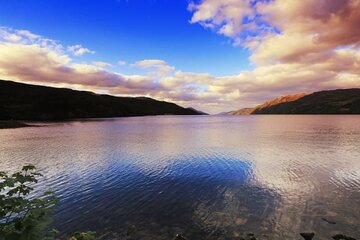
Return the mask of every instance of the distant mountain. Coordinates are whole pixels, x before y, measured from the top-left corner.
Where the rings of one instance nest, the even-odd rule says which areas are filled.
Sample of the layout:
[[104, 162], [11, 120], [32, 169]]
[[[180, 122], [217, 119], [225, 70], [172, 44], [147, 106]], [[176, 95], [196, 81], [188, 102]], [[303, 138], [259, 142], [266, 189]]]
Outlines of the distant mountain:
[[200, 115], [209, 115], [207, 113], [200, 111], [191, 107], [188, 107], [190, 108], [186, 108], [197, 113]]
[[246, 108], [226, 113], [229, 115], [239, 115], [262, 114], [360, 114], [360, 89], [356, 88], [354, 89], [341, 89], [316, 92], [309, 94], [303, 93], [284, 96], [273, 99], [253, 108]]
[[166, 102], [144, 97], [133, 98], [131, 97], [118, 97], [107, 95], [101, 95], [85, 91], [78, 91], [62, 88], [57, 88], [33, 85], [26, 84], [9, 81], [0, 80], [0, 120], [62, 120], [80, 118], [94, 118], [119, 117], [157, 115], [198, 115], [203, 113], [190, 108], [184, 108], [172, 103]]
[[225, 113], [220, 114], [223, 115], [225, 114], [226, 115], [251, 115], [253, 112], [255, 108], [243, 108], [241, 109]]
[[271, 100], [267, 101], [264, 103], [256, 107], [255, 111], [259, 111], [263, 109], [266, 109], [273, 106], [283, 103], [292, 102], [304, 97], [305, 96], [310, 94], [305, 93], [301, 93], [299, 94], [292, 94], [284, 96], [281, 96]]
[[280, 104], [280, 103], [291, 102], [299, 99], [307, 95], [309, 95], [305, 93], [302, 93], [298, 94], [294, 94], [283, 96], [278, 97], [274, 99], [267, 101], [264, 103], [255, 107], [251, 108], [245, 108], [234, 111], [229, 112], [226, 114], [231, 115], [249, 115], [253, 114], [257, 111], [258, 111], [269, 108], [269, 107]]

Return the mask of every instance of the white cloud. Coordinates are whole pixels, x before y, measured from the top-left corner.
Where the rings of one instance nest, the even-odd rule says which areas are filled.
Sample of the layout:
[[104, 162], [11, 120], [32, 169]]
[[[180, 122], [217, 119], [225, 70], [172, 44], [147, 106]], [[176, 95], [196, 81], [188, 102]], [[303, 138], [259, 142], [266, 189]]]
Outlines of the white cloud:
[[144, 60], [138, 61], [133, 64], [133, 66], [141, 67], [142, 68], [146, 68], [162, 66], [167, 65], [165, 61], [161, 60], [153, 59], [147, 59], [149, 60]]
[[67, 47], [67, 50], [72, 54], [76, 56], [80, 56], [88, 53], [90, 54], [94, 54], [95, 52], [95, 51], [90, 50], [87, 48], [86, 48], [79, 44], [75, 45]]
[[[236, 75], [216, 77], [206, 73], [193, 73], [177, 70], [165, 61], [157, 59], [148, 59], [135, 62], [131, 66], [145, 70], [147, 74], [141, 75], [128, 75], [111, 71], [104, 69], [109, 63], [98, 61], [87, 63], [79, 63], [65, 52], [64, 47], [56, 41], [23, 30], [19, 31], [4, 28], [0, 28], [0, 78], [25, 82], [34, 82], [54, 86], [64, 86], [77, 89], [107, 92], [118, 95], [143, 95], [173, 102], [186, 106], [190, 106], [213, 113], [236, 109], [242, 107], [255, 105], [271, 98], [286, 94], [302, 92], [309, 92], [326, 89], [360, 87], [360, 49], [355, 45], [332, 48], [325, 48], [321, 51], [306, 51], [308, 45], [305, 38], [303, 45], [307, 47], [301, 51], [308, 53], [299, 56], [288, 53], [294, 49], [300, 49], [301, 41], [294, 41], [287, 43], [282, 40], [274, 40], [284, 35], [269, 36], [274, 42], [279, 41], [273, 48], [268, 48], [266, 37], [253, 51], [253, 56], [260, 63], [254, 70], [242, 71]], [[20, 37], [19, 40], [8, 38], [9, 33]], [[275, 58], [270, 65], [267, 60], [271, 56]], [[293, 46], [289, 49], [278, 47], [282, 44], [286, 47]]]
[[173, 67], [168, 65], [165, 61], [156, 59], [146, 59], [148, 60], [143, 60], [135, 62], [132, 66], [145, 69], [149, 69], [150, 70], [149, 75], [155, 77], [163, 77], [174, 71], [176, 69]]
[[2, 39], [6, 41], [13, 42], [17, 42], [21, 40], [22, 38], [22, 37], [16, 34], [12, 33], [9, 32], [1, 28], [0, 29], [0, 39]]
[[94, 61], [96, 62], [92, 62], [92, 64], [98, 67], [102, 67], [103, 68], [108, 67], [113, 65], [111, 64], [106, 62], [98, 61]]
[[190, 3], [190, 9], [193, 13], [191, 22], [200, 24], [207, 28], [213, 29], [219, 33], [232, 39], [235, 45], [242, 45], [252, 52], [251, 60], [260, 65], [272, 64], [277, 62], [308, 61], [321, 60], [321, 57], [341, 46], [349, 46], [356, 47], [360, 46], [360, 29], [358, 25], [360, 21], [360, 0], [305, 0], [301, 1], [285, 0], [261, 1], [255, 2], [251, 0], [202, 0], [199, 4]]
[[127, 64], [126, 61], [120, 60], [116, 63], [120, 66], [125, 66]]
[[244, 31], [252, 31], [256, 30], [255, 17], [255, 10], [252, 6], [253, 1], [249, 0], [203, 0], [200, 4], [190, 3], [189, 8], [190, 11], [194, 12], [190, 22], [193, 23], [198, 23], [205, 27], [205, 28], [209, 28], [215, 31], [219, 34], [232, 38], [236, 42], [241, 41], [240, 33]]
[[64, 48], [62, 45], [55, 41], [32, 33], [30, 31], [24, 30], [15, 30], [11, 28], [5, 27], [0, 27], [0, 42], [15, 42], [19, 44], [28, 45], [35, 45], [46, 48], [51, 49], [57, 52], [62, 52]]
[[41, 38], [41, 36], [34, 34], [27, 30], [16, 30], [16, 33], [21, 36], [26, 37], [26, 38], [34, 40], [37, 39]]

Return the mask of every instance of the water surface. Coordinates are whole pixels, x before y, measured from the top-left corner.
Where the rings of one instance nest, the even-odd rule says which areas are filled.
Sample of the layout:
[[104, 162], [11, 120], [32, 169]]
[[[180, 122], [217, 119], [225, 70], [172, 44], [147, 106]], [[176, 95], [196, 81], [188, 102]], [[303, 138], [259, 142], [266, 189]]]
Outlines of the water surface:
[[[66, 233], [82, 230], [95, 230], [102, 239], [115, 239], [129, 234], [132, 239], [172, 239], [178, 232], [190, 239], [235, 239], [251, 231], [261, 239], [299, 239], [299, 232], [314, 231], [318, 239], [329, 239], [332, 234], [341, 233], [360, 238], [360, 116], [245, 116], [241, 117], [207, 116], [160, 116], [154, 117], [124, 118], [47, 124], [43, 127], [0, 130], [0, 169], [14, 171], [26, 163], [34, 163], [46, 177], [37, 190], [54, 189], [61, 198], [61, 203], [56, 212], [54, 220], [55, 227]], [[323, 219], [337, 223], [331, 224]]]

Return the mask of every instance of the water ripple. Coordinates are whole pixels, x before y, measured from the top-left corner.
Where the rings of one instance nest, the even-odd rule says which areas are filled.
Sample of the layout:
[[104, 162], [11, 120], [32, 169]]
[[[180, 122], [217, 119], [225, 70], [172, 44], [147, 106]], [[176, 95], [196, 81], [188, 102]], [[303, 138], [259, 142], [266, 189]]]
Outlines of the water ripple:
[[[262, 239], [295, 239], [300, 231], [316, 231], [318, 239], [328, 239], [329, 232], [341, 232], [359, 238], [360, 189], [360, 116], [277, 116], [223, 117], [177, 117], [166, 116], [96, 121], [87, 121], [52, 124], [42, 127], [0, 131], [0, 168], [14, 171], [27, 162], [35, 163], [46, 177], [36, 187], [36, 195], [47, 189], [55, 189], [62, 202], [56, 211], [54, 226], [66, 233], [78, 230], [94, 230], [105, 239], [123, 238], [129, 227], [136, 229], [133, 239], [172, 239], [175, 234], [181, 233], [190, 239], [233, 239], [247, 232], [254, 232]], [[335, 225], [328, 224], [322, 218], [336, 221]]]

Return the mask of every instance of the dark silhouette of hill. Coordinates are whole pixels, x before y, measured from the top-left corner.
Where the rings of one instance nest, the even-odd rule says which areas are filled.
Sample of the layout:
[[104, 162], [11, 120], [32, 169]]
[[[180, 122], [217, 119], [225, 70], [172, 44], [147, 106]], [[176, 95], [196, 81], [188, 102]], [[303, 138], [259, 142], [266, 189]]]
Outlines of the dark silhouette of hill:
[[63, 88], [57, 88], [33, 85], [26, 84], [10, 81], [0, 80], [0, 120], [63, 120], [81, 118], [96, 118], [119, 117], [156, 115], [199, 115], [200, 112], [190, 108], [184, 108], [172, 103], [152, 99], [144, 97], [118, 97], [107, 95], [102, 95], [84, 91], [79, 91]]
[[322, 91], [313, 93], [305, 96], [294, 101], [281, 103], [264, 108], [255, 110], [253, 114], [360, 114], [360, 89], [337, 89], [339, 90]]
[[352, 89], [340, 89], [316, 92], [309, 94], [295, 94], [276, 98], [254, 108], [247, 108], [227, 113], [227, 114], [232, 115], [266, 114], [360, 114], [360, 89], [356, 88]]

